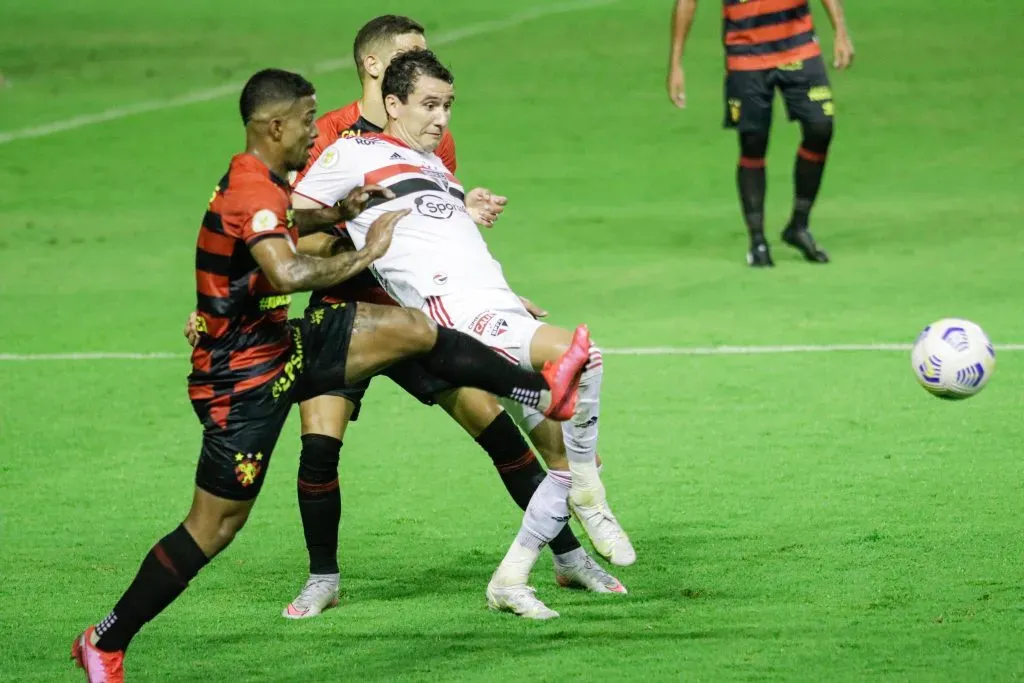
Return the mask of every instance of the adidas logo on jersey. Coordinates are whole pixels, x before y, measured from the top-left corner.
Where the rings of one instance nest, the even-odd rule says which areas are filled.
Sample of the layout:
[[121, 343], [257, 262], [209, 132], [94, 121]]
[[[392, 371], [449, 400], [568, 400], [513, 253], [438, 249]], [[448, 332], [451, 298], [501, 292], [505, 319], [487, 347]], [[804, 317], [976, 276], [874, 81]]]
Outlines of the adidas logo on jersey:
[[404, 158], [400, 153], [396, 152], [391, 155], [390, 160], [403, 160], [404, 162]]

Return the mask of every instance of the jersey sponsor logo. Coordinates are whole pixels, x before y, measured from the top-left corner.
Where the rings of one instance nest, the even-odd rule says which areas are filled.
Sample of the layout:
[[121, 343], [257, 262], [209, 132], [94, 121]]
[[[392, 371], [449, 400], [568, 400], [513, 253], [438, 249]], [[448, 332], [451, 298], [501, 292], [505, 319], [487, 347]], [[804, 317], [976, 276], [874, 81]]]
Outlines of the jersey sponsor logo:
[[344, 139], [350, 138], [361, 137], [364, 131], [351, 129], [346, 129], [340, 133], [340, 137]]
[[492, 311], [478, 315], [471, 324], [471, 330], [476, 334], [482, 336], [486, 330], [488, 323], [496, 316]]
[[371, 138], [365, 138], [361, 136], [357, 136], [352, 139], [358, 144], [363, 145], [369, 146], [371, 145], [375, 145], [377, 141]]
[[263, 209], [256, 212], [253, 216], [251, 224], [252, 231], [256, 233], [267, 232], [276, 228], [279, 222], [277, 214], [272, 209]]
[[431, 194], [424, 194], [417, 197], [414, 201], [416, 212], [425, 217], [441, 220], [451, 218], [456, 211], [461, 211], [463, 208], [451, 199]]
[[242, 487], [248, 487], [255, 483], [263, 469], [263, 455], [261, 452], [256, 454], [246, 453], [248, 454], [237, 453], [234, 457], [236, 464], [234, 471], [237, 479]]
[[741, 109], [741, 100], [734, 98], [730, 98], [728, 101], [728, 106], [730, 119], [733, 123], [737, 123], [740, 119]]
[[259, 308], [261, 311], [265, 311], [282, 307], [286, 307], [290, 306], [291, 300], [291, 295], [278, 295], [276, 296], [264, 297], [259, 300]]
[[293, 336], [294, 348], [293, 353], [284, 366], [281, 375], [276, 379], [272, 388], [272, 396], [276, 400], [290, 389], [303, 368], [304, 355], [301, 334], [296, 327]]
[[815, 102], [829, 100], [833, 97], [831, 89], [829, 86], [816, 86], [809, 89], [807, 97], [810, 101]]
[[495, 322], [490, 334], [495, 337], [499, 336], [503, 334], [508, 331], [509, 326], [506, 320], [502, 318]]

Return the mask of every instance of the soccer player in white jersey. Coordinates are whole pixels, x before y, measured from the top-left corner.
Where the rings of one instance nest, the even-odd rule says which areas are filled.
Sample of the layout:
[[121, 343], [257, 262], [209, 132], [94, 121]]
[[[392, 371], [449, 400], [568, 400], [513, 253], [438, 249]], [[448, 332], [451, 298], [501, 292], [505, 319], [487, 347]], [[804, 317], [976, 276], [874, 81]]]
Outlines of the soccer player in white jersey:
[[[393, 58], [381, 85], [389, 122], [381, 134], [341, 139], [327, 148], [295, 189], [292, 206], [299, 209], [333, 205], [357, 186], [375, 184], [389, 188], [395, 198], [372, 200], [365, 211], [347, 225], [350, 238], [357, 248], [364, 241], [368, 226], [382, 211], [409, 208], [413, 212], [398, 224], [390, 250], [372, 265], [374, 273], [397, 302], [427, 312], [438, 324], [473, 334], [512, 362], [527, 367], [539, 367], [571, 345], [573, 333], [538, 321], [529, 314], [511, 289], [465, 207], [463, 187], [434, 153], [448, 125], [454, 94], [452, 74], [427, 50], [411, 50]], [[526, 581], [542, 547], [568, 522], [570, 507], [602, 555], [623, 566], [636, 561], [632, 544], [607, 505], [596, 461], [597, 428], [602, 370], [601, 352], [591, 345], [591, 360], [581, 379], [576, 414], [562, 427], [569, 471], [550, 470], [528, 506], [520, 533], [490, 581], [487, 591], [488, 605], [534, 619], [559, 616], [538, 600]], [[509, 404], [505, 406], [528, 432], [545, 420], [542, 415]]]

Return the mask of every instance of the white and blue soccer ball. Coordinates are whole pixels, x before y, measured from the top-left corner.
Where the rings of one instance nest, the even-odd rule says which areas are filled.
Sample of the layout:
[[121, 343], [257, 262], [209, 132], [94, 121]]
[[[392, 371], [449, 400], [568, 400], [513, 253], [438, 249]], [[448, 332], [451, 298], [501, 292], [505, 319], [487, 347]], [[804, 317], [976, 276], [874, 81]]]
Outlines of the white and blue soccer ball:
[[968, 320], [955, 318], [944, 318], [929, 325], [922, 330], [913, 346], [911, 357], [912, 367], [919, 383], [933, 395], [946, 399], [966, 399], [980, 392], [990, 380], [996, 365], [995, 351], [989, 339], [980, 326]]

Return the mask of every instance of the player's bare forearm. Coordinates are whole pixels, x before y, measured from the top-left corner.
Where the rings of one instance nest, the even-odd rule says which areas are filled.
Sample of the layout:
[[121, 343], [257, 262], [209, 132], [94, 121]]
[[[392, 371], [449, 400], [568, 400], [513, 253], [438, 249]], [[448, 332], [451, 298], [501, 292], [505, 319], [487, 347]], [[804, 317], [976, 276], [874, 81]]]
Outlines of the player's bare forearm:
[[293, 252], [285, 239], [266, 239], [257, 243], [252, 249], [253, 256], [276, 290], [283, 294], [320, 289], [331, 286], [353, 277], [367, 268], [376, 257], [370, 250], [350, 251], [325, 257]]
[[836, 35], [848, 36], [848, 31], [843, 8], [841, 0], [822, 0], [822, 3], [825, 8]]
[[337, 206], [305, 209], [293, 209], [293, 216], [294, 224], [301, 237], [314, 234], [328, 229], [351, 217], [343, 217], [341, 209]]
[[670, 68], [679, 65], [685, 51], [685, 45], [692, 26], [698, 0], [677, 0], [672, 16], [670, 54], [669, 62]]

